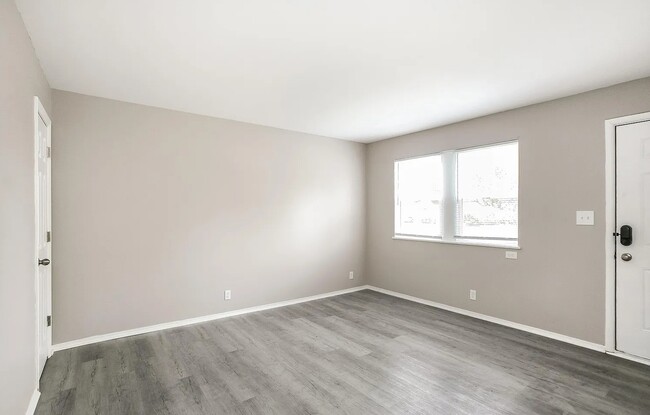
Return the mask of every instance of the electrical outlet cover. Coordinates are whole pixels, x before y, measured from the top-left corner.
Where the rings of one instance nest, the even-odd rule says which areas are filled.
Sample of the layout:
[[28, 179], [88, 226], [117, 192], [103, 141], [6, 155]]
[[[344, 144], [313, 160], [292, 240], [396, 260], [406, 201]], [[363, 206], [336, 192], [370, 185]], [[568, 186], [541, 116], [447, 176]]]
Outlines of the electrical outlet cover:
[[505, 254], [505, 258], [507, 259], [511, 259], [516, 260], [518, 257], [518, 253], [515, 251], [506, 251]]

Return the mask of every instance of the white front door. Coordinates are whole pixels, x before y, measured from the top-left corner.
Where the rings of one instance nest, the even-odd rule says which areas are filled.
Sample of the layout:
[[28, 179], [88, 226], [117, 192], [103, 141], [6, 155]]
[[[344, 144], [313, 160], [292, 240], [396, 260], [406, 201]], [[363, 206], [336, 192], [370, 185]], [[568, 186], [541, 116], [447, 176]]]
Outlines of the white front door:
[[36, 283], [37, 289], [37, 330], [38, 334], [37, 359], [38, 376], [40, 377], [48, 357], [51, 343], [51, 206], [51, 122], [39, 100], [35, 97], [35, 129], [36, 195], [36, 245], [37, 279]]
[[616, 127], [616, 216], [618, 236], [616, 246], [616, 348], [622, 352], [650, 359], [650, 120]]

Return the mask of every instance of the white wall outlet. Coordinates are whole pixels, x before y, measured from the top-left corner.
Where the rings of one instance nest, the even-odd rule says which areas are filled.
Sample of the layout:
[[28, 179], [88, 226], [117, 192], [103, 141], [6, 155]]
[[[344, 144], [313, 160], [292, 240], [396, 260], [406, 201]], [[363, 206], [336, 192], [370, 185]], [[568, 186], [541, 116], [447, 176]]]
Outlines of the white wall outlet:
[[231, 298], [231, 290], [225, 290], [224, 293], [224, 300], [230, 300]]
[[505, 254], [505, 258], [507, 259], [511, 259], [516, 260], [518, 257], [518, 253], [515, 251], [506, 251]]
[[593, 226], [594, 224], [594, 211], [576, 211], [576, 225], [582, 225]]
[[354, 279], [354, 273], [355, 272], [351, 271], [349, 273], [349, 278], [350, 280]]
[[469, 299], [475, 301], [477, 298], [477, 294], [476, 290], [470, 290], [469, 293]]

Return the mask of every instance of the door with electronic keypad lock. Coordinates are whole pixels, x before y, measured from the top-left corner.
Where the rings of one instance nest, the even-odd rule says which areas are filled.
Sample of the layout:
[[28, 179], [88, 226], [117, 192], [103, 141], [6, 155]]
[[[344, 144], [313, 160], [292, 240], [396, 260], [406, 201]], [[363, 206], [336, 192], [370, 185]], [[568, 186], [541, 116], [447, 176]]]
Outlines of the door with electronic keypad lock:
[[650, 121], [616, 126], [616, 214], [617, 230], [615, 234], [616, 239], [616, 349], [625, 353], [644, 358], [650, 359]]
[[35, 97], [34, 101], [35, 119], [35, 203], [36, 211], [35, 230], [36, 248], [35, 257], [37, 301], [37, 378], [41, 376], [46, 362], [50, 354], [52, 329], [51, 324], [51, 268], [50, 264], [52, 251], [51, 216], [51, 121], [39, 99]]

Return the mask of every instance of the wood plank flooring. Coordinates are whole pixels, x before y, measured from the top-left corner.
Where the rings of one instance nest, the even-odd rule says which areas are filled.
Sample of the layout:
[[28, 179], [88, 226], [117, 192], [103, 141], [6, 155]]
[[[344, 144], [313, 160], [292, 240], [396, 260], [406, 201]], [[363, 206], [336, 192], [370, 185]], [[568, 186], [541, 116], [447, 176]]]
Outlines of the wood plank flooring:
[[36, 414], [63, 414], [447, 414], [650, 414], [650, 367], [471, 318], [366, 290], [336, 297], [194, 325], [85, 346], [55, 353], [47, 364], [41, 380], [41, 395]]

